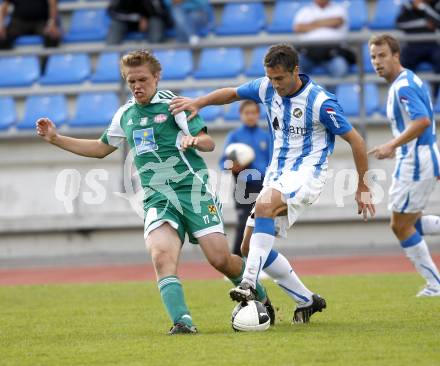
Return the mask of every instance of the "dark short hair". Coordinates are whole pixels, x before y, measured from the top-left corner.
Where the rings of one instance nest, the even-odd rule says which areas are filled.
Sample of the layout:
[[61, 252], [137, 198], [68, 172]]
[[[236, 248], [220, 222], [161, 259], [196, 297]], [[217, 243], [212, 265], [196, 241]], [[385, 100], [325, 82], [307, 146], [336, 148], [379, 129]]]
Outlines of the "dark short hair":
[[258, 105], [255, 101], [251, 100], [243, 100], [240, 102], [239, 111], [241, 113], [245, 107], [252, 105], [259, 109]]
[[282, 66], [285, 70], [293, 72], [296, 66], [298, 66], [298, 53], [295, 48], [290, 45], [286, 44], [278, 44], [270, 47], [266, 54], [264, 58], [264, 66], [267, 67], [274, 68], [278, 66]]
[[370, 38], [370, 39], [368, 44], [370, 48], [373, 45], [380, 45], [387, 44], [391, 50], [392, 54], [400, 53], [400, 46], [398, 41], [396, 38], [389, 34], [380, 34], [374, 36]]
[[162, 69], [160, 62], [158, 60], [153, 54], [146, 50], [136, 50], [123, 55], [120, 61], [120, 68], [122, 76], [125, 80], [126, 75], [125, 74], [125, 67], [133, 67], [140, 66], [145, 64], [148, 65], [150, 71], [154, 76], [160, 73]]

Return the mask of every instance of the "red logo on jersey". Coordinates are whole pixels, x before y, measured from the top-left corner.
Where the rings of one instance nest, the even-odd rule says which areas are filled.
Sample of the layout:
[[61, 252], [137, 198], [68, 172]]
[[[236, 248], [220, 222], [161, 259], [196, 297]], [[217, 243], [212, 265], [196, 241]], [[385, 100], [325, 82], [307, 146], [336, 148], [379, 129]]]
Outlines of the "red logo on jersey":
[[166, 121], [168, 117], [167, 116], [166, 114], [159, 114], [154, 117], [154, 122], [157, 123], [162, 123]]
[[326, 108], [326, 112], [330, 115], [329, 116], [333, 122], [336, 128], [339, 128], [340, 126], [336, 119], [336, 111], [332, 108]]

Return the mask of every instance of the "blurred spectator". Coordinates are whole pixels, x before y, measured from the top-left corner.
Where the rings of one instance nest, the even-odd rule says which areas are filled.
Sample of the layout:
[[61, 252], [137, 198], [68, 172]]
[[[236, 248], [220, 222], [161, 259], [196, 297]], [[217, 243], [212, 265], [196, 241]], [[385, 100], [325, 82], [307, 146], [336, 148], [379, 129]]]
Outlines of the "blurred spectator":
[[[396, 21], [397, 28], [409, 34], [422, 33], [433, 33], [440, 28], [440, 0], [413, 0], [403, 5]], [[410, 42], [402, 47], [401, 60], [403, 66], [414, 71], [421, 62], [428, 62], [432, 64], [436, 74], [440, 74], [440, 44], [436, 41], [428, 41], [424, 42]], [[433, 84], [435, 96], [438, 94], [439, 84]]]
[[[17, 37], [25, 35], [40, 35], [44, 37], [44, 47], [55, 47], [59, 45], [61, 34], [59, 23], [58, 14], [57, 0], [4, 0], [0, 9], [0, 49], [7, 49], [12, 48], [14, 42]], [[6, 19], [10, 5], [13, 5], [10, 21], [6, 25]]]
[[341, 77], [345, 75], [349, 70], [349, 64], [355, 62], [354, 54], [350, 50], [339, 43], [329, 44], [325, 45], [325, 41], [343, 41], [348, 32], [347, 17], [347, 12], [344, 5], [337, 3], [333, 3], [329, 0], [314, 0], [314, 2], [304, 6], [299, 10], [294, 19], [293, 27], [295, 32], [302, 34], [301, 39], [305, 41], [321, 41], [322, 43], [316, 46], [304, 46], [298, 47], [300, 54], [300, 70], [306, 74], [310, 73], [315, 66], [323, 66], [332, 76]]
[[111, 0], [108, 9], [109, 16], [111, 17], [111, 22], [106, 42], [108, 45], [120, 44], [129, 31], [146, 33], [149, 43], [158, 43], [164, 40], [165, 29], [167, 24], [167, 11], [162, 0]]
[[[236, 233], [232, 253], [241, 256], [241, 244], [243, 240], [243, 236], [246, 226], [247, 219], [254, 204], [257, 194], [261, 191], [264, 177], [271, 155], [270, 149], [271, 137], [268, 132], [257, 125], [260, 115], [260, 110], [258, 104], [250, 100], [243, 100], [240, 105], [240, 119], [243, 123], [242, 126], [230, 132], [226, 138], [223, 153], [220, 162], [220, 169], [231, 169], [236, 185], [234, 191], [235, 203], [238, 219], [236, 227]], [[234, 143], [243, 143], [252, 147], [255, 153], [255, 159], [251, 164], [245, 167], [240, 165], [234, 160], [231, 167], [226, 163], [225, 151], [228, 145]], [[247, 175], [240, 175], [238, 174], [245, 169], [256, 170], [261, 176], [260, 180]], [[255, 196], [254, 199], [250, 200], [251, 193]]]
[[166, 5], [168, 6], [173, 20], [176, 33], [177, 42], [188, 43], [192, 45], [196, 45], [200, 42], [199, 31], [208, 24], [209, 18], [209, 0], [165, 0]]

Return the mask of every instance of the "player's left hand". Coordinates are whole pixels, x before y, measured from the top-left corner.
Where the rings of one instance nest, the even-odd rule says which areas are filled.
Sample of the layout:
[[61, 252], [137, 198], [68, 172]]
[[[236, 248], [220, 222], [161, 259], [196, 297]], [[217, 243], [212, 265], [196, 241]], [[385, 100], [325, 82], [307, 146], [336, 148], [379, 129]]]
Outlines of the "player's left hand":
[[173, 115], [175, 115], [181, 112], [185, 111], [189, 111], [190, 113], [186, 119], [190, 120], [196, 116], [199, 110], [198, 106], [196, 105], [195, 100], [192, 99], [187, 97], [177, 96], [179, 97], [174, 97], [171, 101], [169, 105], [169, 109]]
[[197, 147], [199, 139], [200, 138], [192, 136], [184, 135], [181, 140], [181, 150], [185, 151], [188, 148], [197, 148]]
[[372, 201], [372, 195], [370, 191], [369, 187], [364, 184], [359, 184], [356, 192], [355, 199], [358, 205], [358, 214], [363, 216], [364, 221], [367, 221], [368, 217], [368, 212], [372, 218], [374, 217], [376, 212], [374, 203]]
[[368, 151], [368, 155], [374, 155], [378, 160], [389, 158], [394, 158], [395, 154], [395, 149], [391, 144], [387, 143], [382, 145], [374, 147], [374, 148]]

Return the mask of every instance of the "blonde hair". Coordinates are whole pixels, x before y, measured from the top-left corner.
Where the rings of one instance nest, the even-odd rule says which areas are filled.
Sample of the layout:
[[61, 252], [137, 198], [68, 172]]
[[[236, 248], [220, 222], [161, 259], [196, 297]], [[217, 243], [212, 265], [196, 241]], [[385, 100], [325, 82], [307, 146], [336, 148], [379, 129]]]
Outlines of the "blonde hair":
[[368, 44], [370, 48], [373, 45], [379, 46], [384, 44], [388, 45], [390, 49], [392, 54], [396, 54], [396, 53], [400, 54], [400, 46], [398, 40], [394, 37], [389, 34], [379, 34], [381, 35], [376, 35], [370, 38], [370, 39]]
[[121, 74], [124, 79], [126, 78], [125, 72], [125, 68], [130, 67], [134, 67], [144, 65], [148, 65], [150, 72], [155, 76], [161, 73], [162, 68], [160, 63], [156, 57], [153, 54], [146, 50], [136, 50], [123, 55], [120, 61], [120, 68]]

